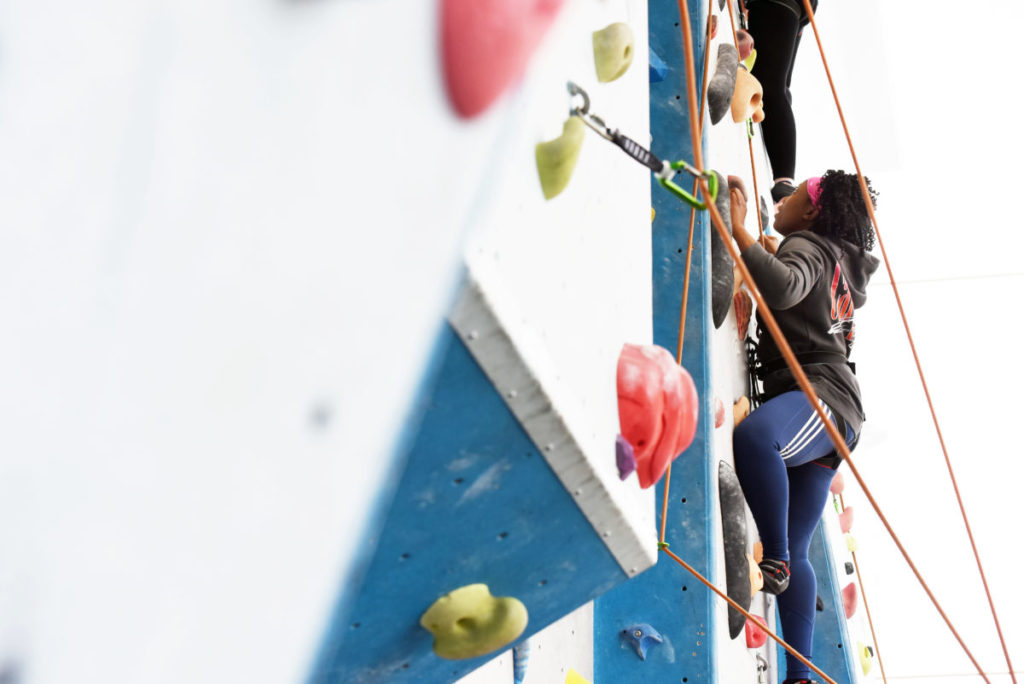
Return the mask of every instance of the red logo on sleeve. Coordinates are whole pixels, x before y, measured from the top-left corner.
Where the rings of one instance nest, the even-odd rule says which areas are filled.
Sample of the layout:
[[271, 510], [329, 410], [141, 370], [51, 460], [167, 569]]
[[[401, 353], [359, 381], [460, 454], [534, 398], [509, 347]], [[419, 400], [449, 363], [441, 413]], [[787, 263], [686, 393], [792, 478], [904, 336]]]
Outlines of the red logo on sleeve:
[[832, 324], [829, 330], [829, 334], [846, 333], [846, 339], [852, 341], [854, 337], [854, 306], [850, 292], [844, 276], [841, 271], [840, 265], [837, 261], [830, 289], [831, 305], [831, 314]]

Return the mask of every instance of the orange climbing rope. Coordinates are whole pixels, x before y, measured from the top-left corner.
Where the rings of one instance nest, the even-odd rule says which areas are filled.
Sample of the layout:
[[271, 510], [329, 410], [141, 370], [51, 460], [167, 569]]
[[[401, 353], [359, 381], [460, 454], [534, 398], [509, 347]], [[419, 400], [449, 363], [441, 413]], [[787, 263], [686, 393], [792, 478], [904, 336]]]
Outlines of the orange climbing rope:
[[[702, 179], [699, 185], [714, 226], [721, 236], [762, 313], [763, 320], [799, 385], [806, 395], [834, 444], [838, 453], [844, 458], [872, 506], [927, 594], [959, 643], [985, 681], [989, 681], [975, 658], [943, 610], [890, 525], [850, 457], [850, 450], [834, 425], [822, 409], [815, 392], [756, 285], [714, 203], [706, 181]], [[695, 74], [690, 27], [689, 13], [684, 0], [676, 0], [680, 11], [687, 78], [687, 98], [695, 167], [701, 172], [704, 168], [696, 117], [697, 110], [694, 83]], [[664, 551], [669, 552], [663, 543], [658, 546]], [[811, 665], [820, 674], [825, 675]]]
[[[887, 679], [875, 630], [860, 570], [856, 552], [851, 550], [855, 569], [860, 590], [872, 637], [873, 642], [875, 646], [875, 654], [878, 660], [883, 682], [887, 684]], [[844, 499], [841, 493], [839, 495], [840, 504], [844, 511], [846, 508]]]
[[[753, 145], [753, 138], [748, 134], [748, 143], [754, 192], [756, 213], [757, 211], [759, 242], [764, 245], [764, 222], [761, 214], [760, 201], [760, 196], [758, 191], [757, 178]], [[727, 3], [729, 13], [734, 45], [738, 54], [739, 48], [733, 5], [732, 1]], [[748, 126], [753, 124], [748, 122]]]
[[[696, 209], [691, 205], [690, 214], [689, 231], [684, 280], [678, 335], [676, 361], [681, 366], [684, 342], [691, 270]], [[664, 478], [664, 485], [659, 542], [665, 543], [668, 506], [672, 464], [671, 459], [668, 464]], [[702, 133], [707, 86], [707, 75], [709, 63], [709, 52], [706, 47], [710, 42], [710, 22], [708, 22], [706, 33], [704, 62], [703, 67], [702, 90], [700, 109], [700, 128]], [[696, 179], [694, 179], [691, 195], [696, 196], [698, 188]], [[714, 0], [709, 0], [708, 7], [708, 16], [711, 14]]]
[[969, 522], [937, 416], [903, 306], [882, 238], [863, 174], [861, 170], [824, 50], [812, 7], [809, 0], [803, 0], [805, 8], [811, 24], [840, 119], [848, 144], [866, 204], [883, 257], [895, 297], [926, 398], [968, 536], [1001, 644], [1012, 682], [1017, 684], [1012, 664], [980, 557]]

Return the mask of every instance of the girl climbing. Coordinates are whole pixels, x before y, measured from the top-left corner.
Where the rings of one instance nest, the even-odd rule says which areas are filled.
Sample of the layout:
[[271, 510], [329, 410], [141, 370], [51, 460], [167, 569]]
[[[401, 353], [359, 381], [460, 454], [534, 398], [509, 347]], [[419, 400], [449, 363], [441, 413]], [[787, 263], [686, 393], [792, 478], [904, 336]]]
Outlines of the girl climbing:
[[[758, 53], [751, 74], [762, 84], [765, 119], [762, 123], [762, 133], [772, 169], [774, 183], [771, 193], [775, 202], [793, 192], [796, 152], [796, 126], [791, 102], [790, 83], [802, 31], [809, 21], [802, 0], [746, 0], [748, 32], [753, 36]], [[812, 9], [817, 10], [817, 0], [811, 0]]]
[[[732, 230], [743, 259], [819, 397], [823, 409], [852, 448], [856, 444], [864, 418], [858, 384], [848, 357], [854, 338], [854, 311], [865, 303], [866, 284], [880, 262], [867, 252], [874, 246], [874, 236], [856, 175], [833, 170], [804, 182], [780, 202], [774, 228], [786, 238], [776, 247], [762, 247], [744, 227], [747, 199], [741, 180], [729, 177]], [[764, 382], [764, 403], [739, 424], [734, 433], [735, 469], [760, 534], [765, 556], [760, 565], [764, 578], [764, 591], [778, 595], [783, 637], [809, 660], [811, 653], [816, 597], [816, 578], [808, 557], [811, 536], [827, 502], [829, 486], [840, 460], [825, 428], [792, 375], [771, 335], [760, 334], [758, 375]], [[787, 684], [810, 682], [811, 670], [787, 653]]]

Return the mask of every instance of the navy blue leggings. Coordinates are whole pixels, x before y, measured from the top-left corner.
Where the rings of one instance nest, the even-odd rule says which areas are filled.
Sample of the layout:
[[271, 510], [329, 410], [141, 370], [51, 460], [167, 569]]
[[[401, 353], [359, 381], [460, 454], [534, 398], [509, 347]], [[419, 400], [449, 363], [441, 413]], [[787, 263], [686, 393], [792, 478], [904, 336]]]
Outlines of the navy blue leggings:
[[[758, 529], [766, 558], [790, 561], [790, 585], [778, 598], [783, 638], [810, 660], [816, 599], [816, 577], [808, 557], [811, 537], [827, 502], [834, 469], [812, 462], [831, 453], [834, 447], [821, 421], [802, 392], [788, 392], [771, 399], [757, 409], [736, 428], [733, 438], [735, 469]], [[810, 677], [811, 671], [787, 652], [787, 678]], [[854, 440], [852, 430], [847, 427], [847, 444]], [[832, 416], [831, 408], [821, 403], [827, 415]]]

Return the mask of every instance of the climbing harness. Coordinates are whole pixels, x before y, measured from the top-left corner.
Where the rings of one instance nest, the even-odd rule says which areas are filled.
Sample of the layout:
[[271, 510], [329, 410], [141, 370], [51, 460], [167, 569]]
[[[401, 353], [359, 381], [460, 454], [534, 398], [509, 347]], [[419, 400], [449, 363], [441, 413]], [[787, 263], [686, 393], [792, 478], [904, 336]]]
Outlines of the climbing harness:
[[618, 129], [612, 129], [598, 116], [590, 112], [590, 99], [586, 91], [576, 84], [570, 81], [566, 85], [572, 99], [579, 96], [582, 100], [581, 106], [571, 106], [570, 114], [579, 118], [590, 128], [607, 140], [612, 142], [632, 158], [649, 169], [662, 186], [687, 203], [697, 209], [707, 209], [707, 205], [672, 181], [678, 171], [684, 171], [696, 178], [704, 178], [708, 183], [712, 202], [717, 196], [718, 187], [717, 176], [710, 170], [702, 172], [683, 160], [672, 162], [662, 160], [635, 141], [621, 133]]

